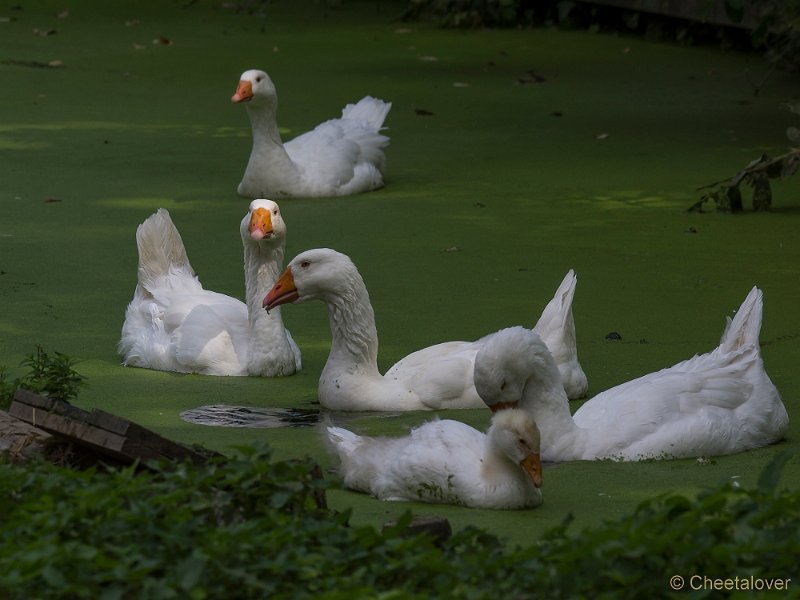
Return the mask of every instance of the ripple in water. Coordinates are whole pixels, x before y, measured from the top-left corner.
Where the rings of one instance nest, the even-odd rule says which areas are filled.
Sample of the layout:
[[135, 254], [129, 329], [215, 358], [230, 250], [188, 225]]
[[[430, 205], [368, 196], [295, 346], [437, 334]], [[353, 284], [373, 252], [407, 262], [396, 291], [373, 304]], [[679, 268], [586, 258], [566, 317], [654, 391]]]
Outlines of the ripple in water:
[[320, 419], [320, 409], [288, 408], [267, 408], [232, 406], [219, 404], [199, 407], [182, 412], [180, 416], [185, 421], [196, 424], [211, 426], [262, 428], [307, 427], [315, 425]]

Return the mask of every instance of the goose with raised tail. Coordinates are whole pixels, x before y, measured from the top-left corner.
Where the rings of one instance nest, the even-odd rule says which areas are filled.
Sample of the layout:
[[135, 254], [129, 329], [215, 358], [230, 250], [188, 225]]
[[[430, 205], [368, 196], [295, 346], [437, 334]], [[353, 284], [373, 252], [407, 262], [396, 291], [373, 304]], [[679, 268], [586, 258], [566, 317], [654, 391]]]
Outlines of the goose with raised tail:
[[138, 227], [136, 236], [139, 256], [138, 281], [133, 298], [127, 308], [119, 348], [125, 365], [161, 370], [213, 375], [260, 376], [290, 375], [301, 368], [300, 351], [282, 321], [280, 312], [267, 313], [261, 309], [261, 300], [280, 274], [284, 255], [286, 228], [277, 204], [271, 200], [259, 199], [252, 202], [240, 225], [244, 256], [246, 303], [232, 297], [204, 289], [191, 266], [182, 240], [166, 209], [159, 209]]
[[428, 422], [412, 430], [410, 435], [398, 438], [359, 436], [344, 428], [327, 427], [327, 441], [337, 461], [345, 487], [370, 494], [381, 500], [453, 504], [476, 508], [499, 509], [513, 509], [539, 506], [542, 502], [542, 474], [539, 453], [539, 432], [535, 424], [523, 410], [507, 410], [494, 414], [486, 435], [459, 421], [439, 420]]
[[[377, 367], [378, 339], [374, 314], [365, 283], [350, 258], [334, 250], [324, 248], [305, 251], [294, 258], [264, 299], [264, 307], [268, 310], [286, 303], [317, 299], [327, 304], [332, 337], [331, 350], [319, 381], [318, 398], [323, 407], [333, 410], [433, 410], [455, 408], [478, 408], [484, 405], [473, 384], [474, 359], [484, 340], [445, 342], [413, 353], [402, 359], [382, 375]], [[578, 391], [586, 389], [585, 377], [578, 361], [572, 320], [571, 305], [575, 282], [574, 274], [570, 272], [554, 298], [545, 310], [537, 326], [548, 330], [548, 343], [571, 345], [553, 348], [565, 369], [565, 381], [584, 383], [577, 385]], [[551, 322], [560, 323], [564, 331], [560, 332]]]
[[325, 121], [312, 130], [283, 143], [277, 123], [277, 95], [275, 87], [268, 74], [260, 70], [248, 70], [241, 75], [238, 87], [231, 99], [233, 103], [245, 103], [252, 130], [252, 148], [245, 172], [237, 190], [240, 195], [250, 198], [312, 197], [350, 195], [383, 187], [384, 150], [390, 139], [379, 132], [392, 105], [368, 95], [356, 103], [345, 106], [341, 117]]
[[712, 351], [611, 388], [591, 398], [572, 415], [560, 382], [558, 369], [545, 345], [535, 333], [520, 327], [506, 329], [490, 336], [476, 356], [474, 377], [477, 391], [494, 412], [509, 407], [525, 410], [540, 428], [542, 461], [559, 461], [606, 458], [629, 461], [656, 458], [696, 457], [731, 454], [777, 442], [783, 438], [788, 428], [788, 415], [778, 392], [765, 371], [758, 341], [762, 317], [762, 292], [754, 286], [733, 319], [728, 321], [719, 346]]

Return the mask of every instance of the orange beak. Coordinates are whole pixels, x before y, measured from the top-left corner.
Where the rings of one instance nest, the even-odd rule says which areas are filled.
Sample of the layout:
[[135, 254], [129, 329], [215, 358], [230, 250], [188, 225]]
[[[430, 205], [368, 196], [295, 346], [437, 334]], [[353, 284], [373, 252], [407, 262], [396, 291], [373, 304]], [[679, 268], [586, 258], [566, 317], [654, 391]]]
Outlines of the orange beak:
[[234, 95], [231, 98], [231, 102], [236, 103], [245, 102], [250, 100], [253, 98], [252, 85], [250, 81], [241, 80]]
[[268, 311], [277, 306], [295, 301], [299, 298], [299, 294], [296, 288], [291, 269], [291, 267], [288, 267], [281, 276], [275, 283], [263, 300], [262, 306]]
[[534, 453], [527, 456], [520, 464], [536, 488], [541, 487], [543, 482], [542, 477], [542, 470], [540, 458], [540, 453]]
[[500, 402], [490, 405], [487, 404], [493, 414], [501, 410], [510, 409], [514, 409], [518, 407], [518, 402]]
[[273, 228], [271, 220], [271, 214], [269, 210], [262, 208], [257, 208], [252, 212], [249, 227], [248, 228], [251, 238], [257, 241], [267, 237], [270, 237], [273, 232]]

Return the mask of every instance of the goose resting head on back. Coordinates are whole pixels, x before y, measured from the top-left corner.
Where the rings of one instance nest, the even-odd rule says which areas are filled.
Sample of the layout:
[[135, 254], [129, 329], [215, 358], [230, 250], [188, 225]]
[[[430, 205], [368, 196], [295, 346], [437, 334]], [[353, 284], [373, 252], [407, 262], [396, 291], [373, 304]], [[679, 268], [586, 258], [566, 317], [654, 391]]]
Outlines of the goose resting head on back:
[[536, 425], [523, 410], [505, 410], [493, 415], [491, 424], [486, 435], [461, 422], [452, 420], [433, 420], [413, 429], [409, 435], [399, 438], [359, 436], [343, 428], [327, 427], [327, 443], [337, 460], [344, 485], [351, 489], [371, 494], [381, 500], [406, 501], [453, 504], [476, 508], [507, 509], [534, 507], [542, 504], [542, 472], [539, 454], [539, 432]]
[[720, 343], [714, 350], [606, 390], [587, 401], [572, 415], [558, 377], [558, 371], [546, 347], [535, 333], [519, 326], [500, 331], [488, 338], [476, 357], [474, 375], [476, 390], [493, 411], [515, 406], [525, 411], [537, 422], [542, 434], [542, 458], [546, 461], [608, 458], [622, 460], [692, 457], [730, 454], [770, 444], [781, 440], [788, 429], [788, 415], [777, 390], [766, 373], [760, 351], [759, 338], [762, 315], [762, 292], [754, 286], [733, 319], [729, 319]]

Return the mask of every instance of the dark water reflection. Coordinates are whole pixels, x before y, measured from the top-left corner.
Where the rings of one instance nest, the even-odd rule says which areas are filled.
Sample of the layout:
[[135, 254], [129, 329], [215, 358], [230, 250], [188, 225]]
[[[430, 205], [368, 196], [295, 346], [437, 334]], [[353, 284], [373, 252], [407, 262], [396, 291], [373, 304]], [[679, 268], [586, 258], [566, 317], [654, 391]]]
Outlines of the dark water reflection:
[[199, 407], [182, 412], [180, 416], [185, 421], [196, 424], [212, 426], [262, 428], [295, 427], [306, 427], [315, 425], [320, 419], [320, 409], [293, 408], [289, 409], [234, 406], [218, 404]]
[[331, 424], [342, 425], [349, 421], [366, 415], [384, 417], [398, 416], [399, 413], [386, 412], [376, 413], [363, 413], [351, 412], [347, 413], [326, 411], [320, 408], [276, 408], [248, 407], [217, 404], [204, 406], [182, 412], [180, 416], [185, 422], [209, 426], [258, 428], [294, 428], [314, 426], [324, 419]]

